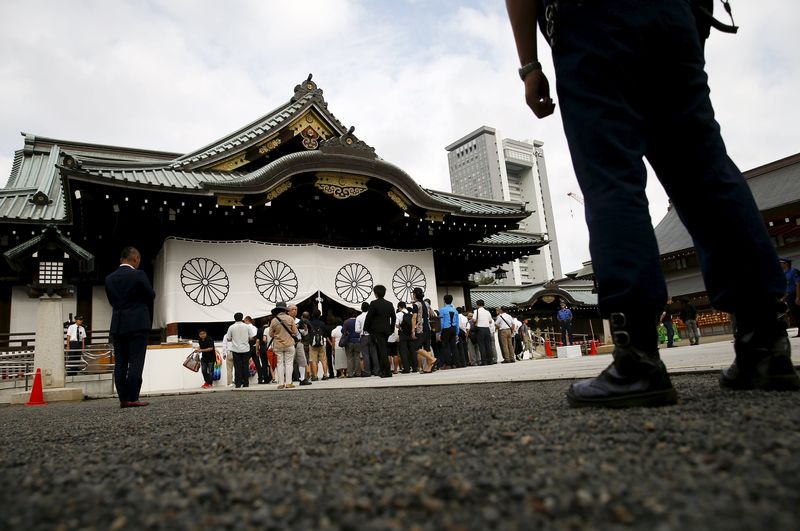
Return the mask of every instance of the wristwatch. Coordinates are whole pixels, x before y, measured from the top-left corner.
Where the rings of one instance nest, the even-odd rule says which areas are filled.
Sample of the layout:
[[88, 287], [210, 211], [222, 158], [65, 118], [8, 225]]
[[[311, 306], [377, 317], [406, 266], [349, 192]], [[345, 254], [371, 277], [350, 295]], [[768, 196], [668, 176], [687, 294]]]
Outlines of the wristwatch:
[[540, 61], [534, 61], [522, 66], [518, 71], [520, 79], [524, 81], [527, 75], [532, 72], [538, 70], [540, 71], [542, 68]]

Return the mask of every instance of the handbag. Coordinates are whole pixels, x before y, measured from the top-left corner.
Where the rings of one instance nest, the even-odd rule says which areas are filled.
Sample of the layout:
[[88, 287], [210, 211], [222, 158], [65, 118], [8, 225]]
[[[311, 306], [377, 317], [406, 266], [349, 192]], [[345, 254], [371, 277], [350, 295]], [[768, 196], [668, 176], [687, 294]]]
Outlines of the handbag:
[[183, 363], [183, 366], [193, 372], [198, 372], [200, 368], [201, 364], [200, 360], [196, 357], [194, 353], [190, 353], [187, 357]]
[[343, 348], [350, 344], [350, 334], [349, 330], [345, 331], [343, 330], [342, 336], [340, 337], [338, 341], [337, 346]]

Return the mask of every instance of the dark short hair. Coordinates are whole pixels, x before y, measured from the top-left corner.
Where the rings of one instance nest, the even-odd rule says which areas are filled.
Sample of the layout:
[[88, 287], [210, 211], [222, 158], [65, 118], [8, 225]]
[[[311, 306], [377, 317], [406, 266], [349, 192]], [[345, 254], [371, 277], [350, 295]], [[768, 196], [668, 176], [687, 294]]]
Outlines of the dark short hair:
[[384, 298], [386, 293], [386, 287], [382, 285], [379, 284], [374, 286], [373, 291], [378, 298]]
[[361, 307], [361, 311], [364, 312], [368, 311], [369, 309], [369, 303], [365, 302], [362, 302]]
[[483, 299], [478, 299], [475, 304], [478, 306], [484, 306], [484, 304], [485, 304]]
[[424, 296], [424, 292], [422, 288], [416, 286], [413, 290], [413, 294], [416, 300], [422, 300]]
[[243, 319], [243, 314], [240, 312], [238, 312], [234, 314], [234, 320], [237, 321], [242, 321]]
[[448, 294], [444, 295], [443, 299], [446, 304], [451, 304], [453, 300], [453, 296], [451, 294]]
[[318, 309], [314, 309], [312, 312], [312, 316], [311, 314], [312, 319], [318, 319], [322, 315], [320, 310]]
[[406, 303], [404, 301], [400, 301], [397, 303], [397, 307], [400, 308], [406, 308]]
[[134, 247], [132, 246], [128, 246], [123, 249], [121, 253], [120, 258], [124, 260], [127, 260], [134, 256], [139, 255], [140, 255], [139, 251]]
[[204, 328], [199, 328], [198, 331], [198, 333], [202, 332], [206, 332], [206, 329]]

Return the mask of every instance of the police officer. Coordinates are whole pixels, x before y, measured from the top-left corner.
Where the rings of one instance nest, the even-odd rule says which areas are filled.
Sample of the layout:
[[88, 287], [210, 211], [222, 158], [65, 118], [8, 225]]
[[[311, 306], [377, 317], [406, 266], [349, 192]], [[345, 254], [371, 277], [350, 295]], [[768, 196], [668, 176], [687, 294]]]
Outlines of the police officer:
[[751, 194], [741, 174], [727, 154], [710, 101], [701, 42], [690, 2], [654, 0], [505, 0], [520, 60], [526, 101], [537, 117], [543, 118], [555, 112], [548, 81], [538, 61], [535, 31], [537, 18], [551, 46], [556, 73], [560, 110], [577, 178], [585, 198], [592, 262], [598, 285], [599, 307], [604, 318], [610, 318], [615, 347], [613, 362], [599, 377], [572, 385], [567, 394], [571, 406], [627, 407], [676, 404], [678, 398], [658, 353], [655, 323], [668, 297], [645, 194], [646, 172], [642, 157], [647, 157], [694, 241], [710, 299], [716, 309], [736, 314], [735, 363], [719, 377], [723, 388], [800, 389], [800, 379], [792, 367], [786, 330], [777, 317], [783, 284], [775, 252]]

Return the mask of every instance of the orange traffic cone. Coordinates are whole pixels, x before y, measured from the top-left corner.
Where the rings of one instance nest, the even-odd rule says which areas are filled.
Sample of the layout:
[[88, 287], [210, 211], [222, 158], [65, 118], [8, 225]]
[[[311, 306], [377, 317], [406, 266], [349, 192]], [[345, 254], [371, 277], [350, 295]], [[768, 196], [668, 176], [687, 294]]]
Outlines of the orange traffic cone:
[[597, 355], [597, 351], [596, 342], [597, 341], [593, 340], [591, 341], [590, 354], [591, 355]]
[[546, 357], [550, 358], [554, 357], [549, 339], [546, 339], [545, 344]]
[[41, 369], [37, 368], [36, 372], [33, 386], [31, 394], [29, 400], [26, 404], [28, 406], [32, 406], [47, 405], [43, 398], [43, 391], [41, 373]]

